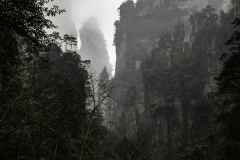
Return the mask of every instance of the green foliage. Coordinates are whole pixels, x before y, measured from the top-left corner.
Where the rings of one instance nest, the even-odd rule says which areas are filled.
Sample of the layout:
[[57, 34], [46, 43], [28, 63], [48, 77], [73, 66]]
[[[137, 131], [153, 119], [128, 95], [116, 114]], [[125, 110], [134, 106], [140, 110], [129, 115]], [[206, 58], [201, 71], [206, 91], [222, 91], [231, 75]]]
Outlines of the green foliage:
[[131, 16], [136, 16], [135, 4], [134, 3], [132, 0], [128, 0], [124, 2], [123, 2], [118, 9], [120, 17], [120, 18], [127, 19], [125, 18], [129, 19], [128, 18], [132, 19], [133, 17]]
[[[139, 1], [134, 5], [133, 1], [129, 0], [121, 5], [119, 9], [120, 17], [120, 21], [116, 21], [114, 25], [115, 25], [114, 45], [116, 46], [117, 54], [119, 53], [123, 54], [124, 58], [124, 66], [122, 70], [118, 70], [114, 83], [121, 87], [116, 87], [117, 92], [115, 100], [116, 99], [123, 105], [129, 100], [124, 97], [129, 95], [130, 97], [134, 96], [140, 101], [141, 101], [139, 97], [143, 97], [144, 96], [138, 93], [144, 93], [144, 86], [142, 80], [141, 71], [137, 69], [137, 62], [143, 62], [149, 52], [149, 48], [154, 48], [158, 34], [164, 32], [165, 28], [172, 29], [178, 18], [182, 17], [188, 14], [188, 12], [175, 8], [171, 10], [165, 10], [162, 8], [156, 8], [148, 11], [145, 15], [139, 16], [141, 9], [144, 9], [145, 2]], [[136, 95], [131, 94], [131, 91], [127, 88], [130, 86], [136, 86]], [[178, 15], [179, 17], [174, 16]]]
[[[44, 16], [54, 16], [63, 12], [65, 10], [60, 10], [57, 6], [53, 6], [53, 8], [48, 8], [44, 6], [47, 2], [43, 0], [35, 1], [34, 2], [26, 0], [12, 1], [14, 0], [7, 0], [5, 1], [1, 1], [0, 9], [1, 11], [0, 15], [1, 17], [1, 29], [2, 33], [6, 36], [13, 36], [17, 38], [21, 39], [20, 43], [26, 46], [22, 49], [26, 52], [34, 53], [39, 53], [46, 50], [48, 45], [51, 41], [51, 40], [43, 28], [56, 28], [56, 26], [49, 20]], [[2, 48], [5, 50], [7, 48]]]
[[[152, 133], [151, 134], [151, 129], [148, 128], [148, 129], [137, 128], [137, 129], [133, 131], [129, 131], [132, 133], [128, 135], [127, 133], [121, 133], [122, 138], [119, 140], [117, 142], [115, 146], [114, 151], [117, 155], [119, 160], [135, 160], [139, 159], [148, 160], [149, 158], [149, 152], [152, 151], [152, 148], [148, 147], [150, 146], [151, 137]], [[127, 128], [129, 124], [125, 124], [126, 126]]]
[[[128, 0], [121, 5], [119, 9], [120, 17], [120, 21], [116, 21], [114, 25], [115, 25], [114, 45], [118, 48], [122, 44], [120, 43], [124, 41], [129, 43], [126, 44], [132, 44], [128, 46], [130, 46], [134, 45], [133, 43], [137, 40], [142, 39], [148, 37], [149, 39], [154, 38], [156, 38], [156, 34], [158, 34], [164, 32], [166, 28], [172, 30], [175, 23], [176, 23], [177, 19], [185, 16], [188, 15], [188, 11], [175, 8], [171, 10], [165, 10], [157, 7], [157, 8], [148, 11], [145, 15], [141, 16], [137, 16], [137, 13], [141, 11], [141, 6], [143, 2], [139, 1], [136, 4], [136, 8], [132, 0]], [[127, 37], [123, 37], [124, 35], [125, 33]], [[137, 47], [134, 48], [137, 49]]]
[[[116, 156], [111, 149], [115, 137], [101, 124], [102, 120], [98, 112], [93, 114], [94, 118], [90, 121], [88, 117], [90, 110], [86, 108], [87, 97], [91, 95], [89, 88], [89, 75], [85, 68], [89, 61], [83, 62], [80, 57], [76, 52], [69, 51], [63, 52], [58, 45], [61, 43], [59, 33], [47, 34], [44, 29], [49, 28], [56, 28], [52, 22], [46, 18], [61, 13], [65, 10], [60, 10], [56, 5], [51, 8], [44, 7], [48, 1], [42, 0], [28, 1], [30, 0], [5, 0], [0, 2], [0, 27], [1, 31], [0, 36], [0, 155], [1, 159], [43, 159], [74, 160], [79, 159], [83, 147], [83, 155], [85, 159], [104, 159], [115, 160]], [[75, 38], [71, 36], [66, 35], [64, 41], [71, 45], [75, 45]], [[85, 137], [86, 131], [90, 133]], [[112, 139], [107, 138], [112, 137]]]
[[[183, 155], [183, 159], [239, 159], [240, 155], [239, 154], [240, 148], [239, 143], [240, 139], [239, 135], [240, 131], [239, 124], [240, 124], [239, 117], [239, 91], [238, 86], [239, 80], [239, 67], [238, 63], [239, 59], [239, 20], [237, 17], [232, 23], [235, 27], [235, 31], [231, 37], [226, 43], [229, 47], [230, 54], [222, 54], [221, 59], [225, 59], [224, 63], [223, 68], [219, 75], [215, 79], [218, 86], [218, 90], [214, 93], [209, 93], [206, 97], [198, 107], [198, 118], [200, 118], [202, 125], [204, 121], [204, 126], [208, 133], [204, 132], [200, 135], [198, 135], [202, 140], [196, 143], [184, 151]], [[231, 12], [228, 14], [221, 13], [221, 26], [218, 28], [222, 28], [228, 20], [232, 20], [228, 16], [232, 14]], [[197, 124], [196, 118], [193, 122]], [[231, 33], [232, 29], [227, 31]], [[230, 33], [224, 33], [225, 36]]]
[[35, 113], [32, 107], [34, 101], [29, 100], [33, 93], [33, 86], [36, 68], [42, 67], [47, 64], [48, 60], [45, 56], [40, 54], [41, 53], [47, 51], [52, 40], [50, 36], [46, 34], [44, 28], [57, 28], [45, 16], [53, 15], [64, 12], [55, 6], [49, 9], [44, 7], [45, 1], [42, 0], [38, 1], [30, 1], [24, 0], [16, 1], [8, 0], [0, 2], [0, 27], [1, 31], [0, 40], [0, 69], [0, 113], [1, 117], [0, 124], [1, 124], [0, 129], [1, 157], [4, 159], [13, 159], [11, 158], [20, 159], [29, 159], [30, 154], [25, 154], [27, 150], [32, 153], [28, 143], [34, 136], [34, 130], [31, 130], [32, 126], [40, 123], [33, 118]]
[[207, 8], [202, 9], [202, 12], [197, 12], [194, 14], [195, 24], [196, 22], [196, 27], [203, 27], [209, 25], [210, 25], [217, 22], [219, 20], [218, 16], [215, 11], [215, 8], [212, 8], [212, 7], [208, 5], [208, 6], [205, 7]]
[[[26, 74], [25, 71], [30, 70], [35, 67], [39, 67], [43, 65], [48, 60], [38, 53], [41, 53], [47, 51], [52, 40], [50, 36], [46, 34], [44, 28], [56, 28], [50, 20], [46, 19], [45, 15], [46, 16], [59, 14], [65, 11], [60, 9], [56, 6], [49, 9], [44, 7], [45, 1], [41, 0], [32, 2], [32, 1], [23, 0], [17, 1], [7, 0], [9, 1], [1, 1], [0, 4], [0, 24], [1, 34], [0, 39], [1, 43], [0, 48], [1, 48], [0, 53], [0, 88], [1, 92], [0, 99], [2, 108], [5, 104], [8, 106], [14, 104], [23, 95], [19, 93], [23, 93], [30, 88], [26, 89], [24, 85], [27, 83], [22, 76]], [[13, 104], [6, 104], [6, 100], [7, 101]]]
[[[141, 66], [141, 70], [143, 75], [146, 98], [145, 98], [149, 108], [157, 108], [153, 115], [153, 119], [159, 116], [168, 118], [168, 127], [172, 127], [176, 129], [181, 126], [183, 131], [180, 142], [175, 138], [169, 141], [169, 146], [161, 147], [161, 151], [168, 153], [165, 159], [174, 158], [178, 159], [184, 148], [199, 138], [205, 136], [205, 130], [212, 130], [210, 126], [213, 122], [212, 118], [201, 117], [200, 114], [195, 115], [194, 111], [197, 103], [201, 98], [204, 92], [206, 81], [210, 75], [218, 72], [220, 68], [218, 65], [221, 64], [217, 60], [222, 53], [226, 51], [226, 47], [223, 47], [224, 39], [227, 39], [231, 29], [222, 29], [227, 27], [231, 20], [232, 10], [228, 13], [221, 12], [220, 21], [215, 11], [211, 6], [207, 6], [206, 8], [190, 17], [190, 22], [193, 28], [191, 37], [192, 41], [192, 49], [190, 54], [185, 56], [178, 64], [172, 60], [170, 66], [166, 67], [165, 62], [172, 58], [171, 56], [167, 57], [166, 50], [163, 49], [169, 44], [172, 45], [171, 37], [169, 41], [165, 40], [172, 36], [162, 35], [161, 39], [166, 41], [159, 41], [159, 47], [152, 50], [151, 55], [145, 59]], [[204, 159], [207, 157], [215, 157], [218, 153], [218, 145], [216, 141], [211, 145], [207, 137], [203, 142], [203, 144], [199, 143], [186, 150], [184, 158], [189, 159], [199, 158], [197, 155]], [[179, 123], [179, 105], [176, 101], [180, 101], [182, 108], [182, 119]], [[214, 138], [224, 140], [220, 137], [222, 133], [214, 134]], [[236, 71], [238, 66], [236, 62], [234, 67]], [[213, 148], [214, 152], [210, 155], [211, 148]], [[198, 117], [200, 121], [198, 123], [195, 121]], [[218, 108], [216, 112], [221, 112], [220, 108]], [[155, 97], [152, 96], [155, 96], [159, 98], [159, 103]], [[182, 54], [180, 49], [177, 54]], [[226, 84], [229, 84], [229, 80], [226, 80]], [[173, 146], [170, 144], [177, 144], [180, 144]], [[206, 106], [213, 105], [208, 103]], [[228, 70], [225, 72], [231, 74]], [[171, 130], [167, 133], [173, 133]], [[199, 132], [202, 128], [203, 132]], [[171, 155], [173, 151], [175, 154]], [[194, 123], [191, 125], [188, 123]]]
[[[218, 94], [223, 95], [226, 97], [230, 97], [225, 100], [225, 101], [223, 106], [226, 108], [225, 112], [219, 114], [219, 115], [216, 119], [218, 123], [224, 126], [223, 130], [225, 134], [224, 139], [225, 137], [225, 140], [223, 144], [224, 151], [223, 152], [223, 158], [227, 157], [231, 157], [233, 159], [237, 159], [240, 157], [239, 152], [240, 148], [239, 145], [240, 139], [239, 135], [240, 131], [239, 124], [240, 124], [239, 117], [239, 87], [238, 89], [239, 79], [238, 77], [239, 73], [239, 65], [238, 65], [240, 49], [239, 46], [240, 46], [239, 41], [240, 37], [239, 36], [239, 26], [240, 22], [238, 18], [236, 18], [232, 23], [233, 26], [234, 24], [235, 30], [231, 38], [226, 43], [229, 47], [230, 45], [229, 51], [232, 52], [224, 63], [224, 65], [223, 69], [220, 73], [216, 78], [218, 86]], [[227, 151], [226, 148], [230, 148]]]
[[[144, 103], [149, 111], [152, 119], [159, 122], [161, 127], [162, 123], [166, 123], [169, 140], [164, 144], [160, 137], [156, 143], [150, 144], [156, 147], [148, 156], [153, 158], [166, 159], [239, 159], [239, 86], [239, 67], [238, 63], [239, 59], [239, 26], [240, 22], [237, 18], [233, 23], [237, 29], [226, 44], [230, 47], [231, 55], [225, 53], [229, 58], [224, 64], [223, 69], [217, 77], [218, 89], [217, 93], [209, 93], [201, 102], [200, 100], [207, 89], [206, 82], [212, 82], [211, 78], [217, 75], [221, 68], [221, 64], [218, 60], [222, 53], [227, 52], [227, 48], [224, 44], [226, 40], [230, 38], [233, 30], [229, 24], [233, 21], [233, 9], [226, 13], [222, 11], [218, 15], [213, 7], [208, 6], [190, 17], [190, 24], [192, 25], [191, 44], [191, 49], [186, 52], [180, 49], [178, 54], [186, 54], [177, 62], [171, 61], [171, 64], [167, 64], [167, 49], [177, 50], [178, 44], [174, 44], [169, 34], [170, 39], [168, 43], [173, 46], [164, 50], [166, 46], [160, 44], [157, 48], [153, 45], [157, 34], [165, 32], [166, 27], [171, 32], [178, 19], [188, 15], [188, 11], [182, 10], [175, 8], [164, 10], [158, 7], [154, 9], [146, 11], [146, 5], [151, 5], [150, 2], [138, 1], [134, 7], [133, 1], [125, 1], [120, 8], [120, 21], [115, 21], [115, 28], [114, 43], [120, 58], [124, 57], [122, 70], [119, 70], [115, 78], [115, 82], [120, 84], [117, 96], [121, 102], [128, 102], [128, 108], [135, 106], [139, 91], [140, 86], [144, 85], [143, 91], [145, 95]], [[130, 152], [125, 147], [124, 150], [115, 150], [121, 159], [131, 159], [127, 156]], [[136, 60], [140, 60], [142, 77], [144, 81], [140, 83], [137, 79], [139, 72], [135, 67]], [[122, 148], [132, 143], [131, 139], [124, 137], [118, 144]], [[154, 48], [149, 56], [147, 54], [150, 47]], [[173, 59], [177, 55], [170, 55], [168, 59]], [[216, 1], [209, 2], [216, 5]], [[167, 9], [169, 4], [165, 3]]]

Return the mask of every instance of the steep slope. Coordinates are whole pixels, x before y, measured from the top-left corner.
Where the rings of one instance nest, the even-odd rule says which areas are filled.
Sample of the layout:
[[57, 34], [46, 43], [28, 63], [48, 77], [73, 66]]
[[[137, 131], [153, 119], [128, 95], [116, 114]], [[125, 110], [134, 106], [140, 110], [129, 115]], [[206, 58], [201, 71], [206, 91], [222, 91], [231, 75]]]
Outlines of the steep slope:
[[[233, 19], [233, 12], [226, 13], [222, 12], [218, 15], [215, 9], [210, 6], [206, 6], [201, 12], [196, 12], [193, 1], [189, 0], [170, 1], [146, 0], [139, 0], [135, 5], [133, 1], [128, 0], [119, 7], [120, 20], [115, 22], [116, 31], [114, 42], [116, 46], [116, 75], [112, 82], [116, 85], [115, 92], [112, 99], [110, 109], [112, 119], [108, 117], [109, 121], [108, 127], [117, 131], [122, 136], [128, 137], [128, 139], [136, 139], [135, 135], [147, 133], [151, 133], [152, 140], [149, 146], [153, 147], [151, 155], [157, 159], [178, 159], [179, 155], [188, 144], [193, 143], [194, 139], [197, 139], [197, 127], [192, 125], [194, 116], [193, 111], [201, 97], [208, 92], [214, 91], [216, 87], [213, 79], [217, 74], [221, 68], [221, 64], [218, 60], [220, 55], [227, 50], [223, 45], [230, 35], [228, 26]], [[205, 1], [207, 5], [212, 1]]]
[[[168, 3], [168, 1], [155, 1], [151, 0], [147, 1], [138, 1], [135, 5], [132, 1], [128, 1], [122, 4], [119, 9], [120, 15], [120, 21], [115, 22], [116, 31], [115, 35], [116, 55], [117, 59], [116, 64], [116, 74], [113, 82], [117, 84], [115, 98], [117, 102], [114, 107], [118, 115], [117, 117], [121, 119], [122, 112], [133, 117], [127, 122], [133, 126], [145, 126], [142, 122], [146, 120], [147, 112], [145, 107], [144, 94], [145, 96], [144, 85], [141, 70], [140, 71], [141, 65], [145, 58], [150, 55], [151, 50], [158, 46], [159, 34], [168, 31], [170, 35], [174, 30], [174, 26], [182, 21], [186, 21], [188, 30], [190, 30], [190, 23], [185, 18], [189, 13], [189, 11], [193, 11], [194, 7], [191, 1], [179, 1]], [[183, 41], [185, 38], [184, 27], [179, 24], [180, 28], [176, 30], [176, 40], [175, 47], [182, 50]], [[174, 61], [179, 61], [176, 54]], [[188, 5], [188, 7], [178, 8], [181, 6]], [[135, 96], [129, 96], [132, 92]], [[172, 39], [171, 34], [168, 38]], [[116, 118], [114, 121], [118, 121]]]

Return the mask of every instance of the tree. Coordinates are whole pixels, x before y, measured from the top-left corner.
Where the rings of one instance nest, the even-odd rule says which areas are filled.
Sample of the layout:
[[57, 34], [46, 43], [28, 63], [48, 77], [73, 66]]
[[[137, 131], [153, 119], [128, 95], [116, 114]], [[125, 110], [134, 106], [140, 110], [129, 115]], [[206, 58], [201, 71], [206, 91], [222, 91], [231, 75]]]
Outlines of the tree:
[[219, 19], [217, 14], [216, 13], [215, 8], [213, 8], [209, 5], [207, 6], [205, 7], [207, 8], [202, 9], [202, 12], [196, 12], [194, 15], [194, 19], [191, 15], [190, 20], [191, 24], [195, 23], [196, 27], [201, 27], [211, 24], [216, 23]]
[[13, 158], [17, 159], [21, 158], [28, 159], [29, 154], [26, 154], [27, 146], [31, 125], [39, 123], [32, 119], [32, 103], [31, 98], [33, 94], [33, 87], [37, 68], [46, 67], [48, 64], [48, 59], [44, 53], [49, 49], [52, 39], [45, 31], [46, 28], [56, 28], [56, 26], [49, 20], [46, 17], [62, 13], [65, 10], [61, 10], [56, 6], [50, 9], [44, 6], [47, 1], [43, 0], [36, 0], [32, 1], [26, 0], [21, 0], [17, 1], [13, 0], [5, 0], [0, 2], [0, 31], [1, 29], [0, 38], [0, 114], [0, 130], [1, 156], [5, 159], [9, 159]]
[[[240, 33], [239, 29], [240, 23], [240, 19], [236, 18], [232, 23], [236, 29], [231, 37], [226, 43], [230, 48], [228, 49], [231, 53], [228, 58], [224, 63], [223, 69], [220, 73], [216, 79], [218, 87], [218, 95], [224, 95], [229, 98], [226, 99], [224, 105], [226, 112], [220, 114], [217, 118], [217, 122], [224, 126], [225, 139], [223, 157], [230, 157], [233, 159], [238, 159], [240, 156], [239, 152], [240, 152], [240, 124], [239, 118], [240, 110], [239, 106], [240, 102], [240, 95], [239, 93], [240, 89], [239, 85], [240, 85], [239, 77], [240, 71], [240, 67], [239, 63], [240, 57]], [[226, 54], [223, 54], [222, 58], [226, 57]]]
[[21, 0], [17, 1], [11, 0], [4, 0], [6, 1], [1, 1], [0, 6], [0, 16], [1, 20], [0, 24], [2, 37], [1, 35], [1, 57], [8, 53], [9, 53], [9, 47], [4, 44], [12, 42], [12, 47], [18, 47], [18, 50], [14, 50], [24, 54], [28, 54], [32, 53], [37, 54], [48, 50], [51, 42], [50, 36], [46, 33], [45, 29], [54, 28], [58, 28], [50, 20], [45, 17], [51, 16], [55, 16], [56, 14], [60, 14], [64, 12], [64, 10], [60, 10], [57, 6], [53, 6], [53, 8], [48, 8], [44, 6], [48, 2], [44, 0], [33, 0], [35, 1]]
[[114, 148], [115, 153], [119, 156], [119, 160], [135, 160], [140, 159], [145, 160], [149, 159], [150, 156], [153, 156], [152, 152], [153, 150], [152, 142], [153, 134], [152, 132], [154, 131], [152, 126], [150, 124], [146, 124], [146, 126], [137, 127], [135, 123], [135, 119], [134, 112], [129, 110], [130, 109], [124, 109], [121, 116], [119, 120], [119, 124], [115, 126], [115, 129], [118, 136], [119, 137], [117, 142]]
[[[48, 35], [45, 30], [47, 28], [57, 28], [51, 21], [46, 18], [48, 16], [54, 16], [65, 11], [60, 9], [56, 6], [52, 6], [54, 7], [49, 9], [43, 5], [48, 2], [44, 0], [36, 0], [32, 1], [26, 0], [21, 0], [17, 1], [13, 0], [5, 0], [0, 2], [0, 28], [1, 32], [0, 38], [0, 67], [0, 100], [2, 108], [8, 106], [5, 111], [3, 115], [9, 110], [10, 103], [14, 104], [19, 98], [20, 93], [24, 88], [24, 83], [28, 83], [24, 79], [27, 70], [31, 70], [33, 72], [37, 67], [41, 67], [48, 60], [39, 53], [47, 52], [49, 48], [52, 41], [51, 36]], [[30, 90], [31, 87], [27, 89]]]
[[240, 33], [239, 29], [240, 21], [237, 17], [232, 24], [235, 28], [234, 34], [231, 37], [226, 43], [226, 45], [230, 47], [229, 50], [231, 53], [231, 55], [224, 53], [221, 57], [222, 60], [229, 58], [224, 62], [224, 66], [223, 69], [220, 73], [218, 77], [215, 78], [219, 87], [219, 91], [222, 93], [228, 93], [232, 95], [239, 93], [239, 83], [238, 78], [239, 80], [238, 73], [240, 72], [239, 70], [239, 66], [238, 61], [240, 57], [239, 58], [240, 46]]
[[[105, 102], [111, 95], [113, 91], [114, 88], [109, 81], [105, 79], [108, 78], [108, 74], [105, 72], [101, 72], [105, 74], [100, 74], [100, 75], [99, 79], [96, 79], [96, 77], [93, 72], [92, 74], [90, 68], [90, 73], [88, 81], [88, 87], [86, 92], [87, 94], [86, 104], [86, 108], [84, 120], [82, 136], [82, 140], [80, 150], [79, 160], [81, 160], [87, 157], [87, 151], [85, 154], [86, 147], [87, 147], [86, 143], [88, 143], [91, 132], [93, 132], [102, 124], [98, 121], [102, 118], [100, 113], [101, 109], [100, 108], [104, 105], [106, 105]], [[106, 71], [106, 67], [104, 70]], [[95, 155], [94, 153], [91, 154]]]
[[65, 41], [65, 50], [67, 50], [67, 45], [70, 45], [71, 47], [71, 51], [72, 49], [73, 44], [75, 47], [77, 44], [76, 38], [72, 35], [69, 35], [65, 34], [63, 40], [64, 43]]
[[[239, 153], [240, 151], [240, 122], [239, 117], [240, 113], [239, 102], [240, 97], [239, 90], [239, 80], [240, 68], [239, 64], [240, 56], [240, 34], [239, 29], [240, 21], [237, 17], [232, 24], [235, 28], [234, 32], [230, 39], [225, 43], [229, 48], [230, 53], [226, 54], [227, 53], [222, 54], [221, 60], [224, 60], [224, 65], [222, 70], [219, 74], [215, 79], [217, 84], [218, 90], [214, 93], [208, 93], [206, 97], [202, 101], [198, 107], [198, 116], [203, 124], [203, 122], [207, 122], [206, 131], [203, 135], [201, 133], [200, 140], [192, 145], [192, 147], [186, 149], [183, 154], [183, 159], [218, 159], [222, 160], [227, 159], [239, 159], [240, 155]], [[201, 117], [199, 115], [203, 115]]]

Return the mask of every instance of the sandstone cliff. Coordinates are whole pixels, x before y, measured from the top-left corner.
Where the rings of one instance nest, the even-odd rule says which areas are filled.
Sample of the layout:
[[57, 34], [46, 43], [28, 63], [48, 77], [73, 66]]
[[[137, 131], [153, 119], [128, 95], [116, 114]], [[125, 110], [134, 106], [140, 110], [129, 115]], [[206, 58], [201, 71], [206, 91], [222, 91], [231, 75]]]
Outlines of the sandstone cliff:
[[[132, 1], [128, 0], [120, 6], [120, 21], [115, 22], [116, 31], [115, 36], [116, 54], [117, 58], [116, 65], [116, 74], [113, 83], [116, 84], [116, 91], [111, 102], [111, 110], [109, 115], [114, 118], [109, 120], [108, 127], [119, 132], [130, 137], [139, 131], [139, 127], [144, 131], [151, 129], [151, 135], [153, 138], [151, 144], [157, 149], [152, 151], [158, 159], [173, 159], [181, 149], [181, 145], [186, 145], [193, 142], [196, 134], [193, 130], [193, 111], [198, 102], [204, 94], [215, 90], [215, 84], [213, 79], [221, 68], [221, 64], [218, 59], [222, 53], [226, 51], [226, 47], [221, 47], [227, 38], [224, 25], [218, 23], [219, 17], [215, 9], [209, 6], [195, 14], [195, 3], [191, 0], [173, 0], [169, 1], [161, 0], [139, 0], [135, 5]], [[220, 21], [226, 21], [231, 22], [231, 14], [221, 13]], [[205, 2], [210, 4], [210, 0]]]
[[97, 75], [99, 75], [104, 68], [105, 66], [107, 70], [110, 74], [112, 71], [112, 70], [111, 66], [109, 62], [109, 58], [108, 53], [106, 47], [106, 42], [104, 38], [103, 33], [100, 31], [97, 19], [93, 18], [89, 18], [89, 19], [85, 21], [81, 29], [79, 30], [80, 34], [81, 44], [80, 53], [82, 60], [90, 60], [91, 62], [90, 66]]

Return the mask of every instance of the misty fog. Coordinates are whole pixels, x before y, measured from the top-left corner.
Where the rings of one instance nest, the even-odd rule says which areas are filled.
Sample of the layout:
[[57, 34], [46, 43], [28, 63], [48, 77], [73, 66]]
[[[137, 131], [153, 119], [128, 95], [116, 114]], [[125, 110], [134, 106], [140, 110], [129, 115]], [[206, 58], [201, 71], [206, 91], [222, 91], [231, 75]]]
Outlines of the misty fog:
[[[114, 74], [115, 70], [115, 63], [116, 59], [115, 50], [115, 46], [113, 46], [114, 22], [119, 19], [118, 7], [126, 0], [68, 0], [55, 0], [47, 5], [56, 5], [60, 8], [65, 9], [66, 13], [59, 15], [50, 19], [59, 27], [58, 31], [62, 34], [69, 34], [78, 37], [78, 44], [77, 48], [80, 49], [81, 43], [79, 36], [79, 30], [84, 22], [91, 17], [97, 18], [99, 23], [100, 29], [103, 33], [106, 42], [108, 53], [110, 58], [110, 62], [113, 67], [112, 73]], [[216, 0], [193, 0], [198, 9], [200, 10], [206, 6], [210, 1], [216, 6], [213, 7], [219, 7], [220, 4]], [[224, 4], [219, 8], [226, 11], [228, 8], [231, 0], [224, 0]], [[138, 0], [135, 0], [135, 4], [136, 2]]]
[[[151, 160], [238, 160], [240, 156], [240, 49], [240, 0], [61, 0], [0, 0], [0, 159], [11, 160]], [[67, 11], [61, 14], [63, 8]]]
[[80, 49], [81, 43], [79, 36], [79, 30], [82, 26], [85, 20], [90, 19], [88, 18], [93, 17], [97, 18], [100, 26], [100, 30], [103, 32], [107, 47], [108, 52], [110, 59], [110, 63], [112, 64], [113, 68], [113, 75], [114, 73], [114, 68], [116, 59], [115, 52], [115, 48], [113, 45], [114, 26], [114, 22], [119, 19], [118, 9], [121, 4], [125, 0], [69, 0], [55, 0], [47, 5], [50, 5], [48, 6], [55, 5], [59, 6], [59, 8], [65, 9], [66, 11], [67, 12], [50, 19], [59, 27], [58, 31], [62, 34], [67, 34], [76, 35], [78, 38], [78, 49]]

